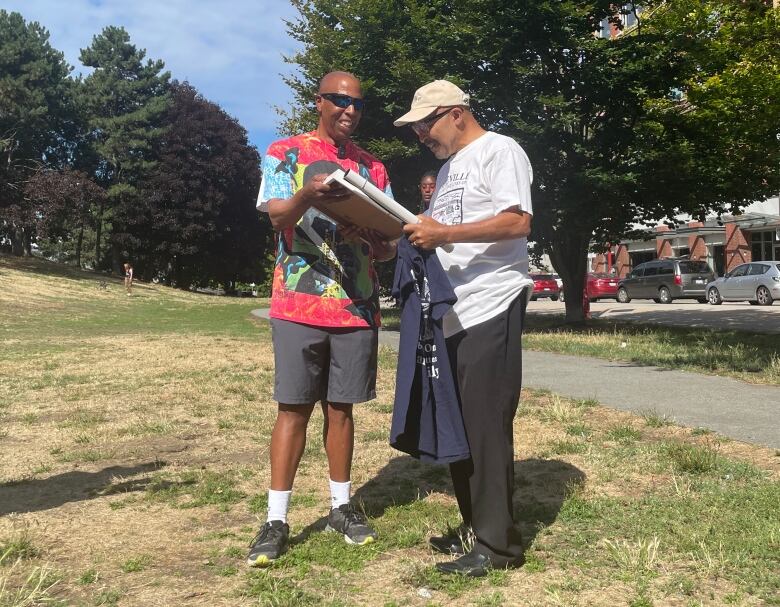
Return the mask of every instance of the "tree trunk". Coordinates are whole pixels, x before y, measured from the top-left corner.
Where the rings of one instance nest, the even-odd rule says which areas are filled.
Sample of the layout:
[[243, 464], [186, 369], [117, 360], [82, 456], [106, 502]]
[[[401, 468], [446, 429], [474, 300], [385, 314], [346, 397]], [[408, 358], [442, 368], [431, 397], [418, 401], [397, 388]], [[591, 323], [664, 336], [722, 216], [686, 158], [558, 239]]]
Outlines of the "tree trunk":
[[563, 228], [558, 233], [567, 237], [553, 238], [551, 245], [550, 258], [555, 269], [562, 278], [565, 298], [566, 318], [566, 323], [574, 323], [583, 322], [585, 318], [583, 307], [583, 294], [587, 269], [587, 253], [590, 241], [590, 230], [586, 233], [579, 233]]
[[82, 224], [79, 229], [79, 231], [76, 246], [76, 267], [81, 268], [81, 255], [83, 239], [84, 225]]
[[112, 270], [114, 273], [123, 274], [123, 258], [121, 249], [119, 243], [112, 242], [111, 248], [112, 258]]
[[12, 224], [10, 233], [11, 247], [12, 255], [19, 257], [23, 256], [24, 251], [23, 242], [23, 233], [22, 229], [14, 224]]
[[22, 228], [22, 240], [23, 246], [24, 256], [28, 257], [32, 257], [32, 233], [31, 229], [27, 228]]
[[104, 203], [101, 199], [96, 220], [96, 238], [95, 251], [94, 270], [100, 270], [100, 260], [101, 262], [100, 254], [102, 227], [104, 208]]

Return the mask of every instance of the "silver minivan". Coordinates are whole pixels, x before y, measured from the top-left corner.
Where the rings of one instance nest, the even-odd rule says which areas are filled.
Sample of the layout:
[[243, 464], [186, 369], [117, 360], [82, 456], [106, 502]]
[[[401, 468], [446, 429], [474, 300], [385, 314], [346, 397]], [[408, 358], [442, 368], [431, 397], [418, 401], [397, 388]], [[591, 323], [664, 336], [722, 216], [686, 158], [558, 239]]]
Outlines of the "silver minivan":
[[641, 298], [651, 299], [658, 303], [670, 303], [675, 299], [695, 299], [702, 303], [707, 303], [706, 285], [715, 279], [715, 274], [706, 262], [686, 259], [664, 259], [647, 262], [639, 265], [626, 277], [619, 282], [617, 300], [622, 303], [628, 303], [634, 298]]

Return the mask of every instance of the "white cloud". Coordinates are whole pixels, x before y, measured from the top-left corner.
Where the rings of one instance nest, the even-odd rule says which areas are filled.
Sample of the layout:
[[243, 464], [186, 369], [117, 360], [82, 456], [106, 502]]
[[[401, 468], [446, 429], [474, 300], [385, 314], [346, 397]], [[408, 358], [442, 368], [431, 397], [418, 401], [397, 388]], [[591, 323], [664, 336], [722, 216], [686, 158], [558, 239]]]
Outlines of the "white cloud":
[[93, 37], [109, 25], [122, 26], [128, 31], [132, 43], [147, 50], [147, 58], [163, 60], [174, 78], [188, 81], [206, 97], [217, 103], [241, 122], [261, 150], [272, 140], [277, 118], [271, 107], [290, 104], [292, 96], [279, 73], [290, 74], [294, 67], [283, 62], [282, 55], [291, 55], [298, 44], [287, 35], [284, 19], [293, 19], [297, 14], [289, 3], [266, 0], [224, 0], [220, 2], [204, 0], [51, 0], [4, 0], [3, 9], [20, 12], [27, 21], [39, 21], [50, 32], [52, 45], [63, 52], [77, 73], [86, 71], [78, 59], [80, 50], [90, 45]]

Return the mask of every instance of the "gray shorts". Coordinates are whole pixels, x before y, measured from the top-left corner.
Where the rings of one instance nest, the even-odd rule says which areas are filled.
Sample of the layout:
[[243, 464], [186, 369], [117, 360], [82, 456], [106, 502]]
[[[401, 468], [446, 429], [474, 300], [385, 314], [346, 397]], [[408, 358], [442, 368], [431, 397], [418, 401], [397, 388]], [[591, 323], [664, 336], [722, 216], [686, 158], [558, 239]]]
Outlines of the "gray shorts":
[[334, 403], [359, 403], [375, 398], [378, 338], [376, 328], [321, 328], [278, 319], [271, 319], [275, 366], [274, 399], [282, 404], [311, 404], [323, 400]]

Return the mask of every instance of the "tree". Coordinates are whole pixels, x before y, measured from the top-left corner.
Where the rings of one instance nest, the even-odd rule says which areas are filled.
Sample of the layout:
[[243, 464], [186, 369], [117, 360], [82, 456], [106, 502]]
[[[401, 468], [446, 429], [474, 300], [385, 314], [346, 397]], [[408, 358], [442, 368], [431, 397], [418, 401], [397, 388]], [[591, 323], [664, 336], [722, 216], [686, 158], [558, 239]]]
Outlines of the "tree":
[[[418, 171], [432, 162], [427, 152], [420, 154], [411, 133], [392, 128], [392, 120], [407, 110], [415, 88], [435, 78], [448, 78], [472, 93], [472, 109], [484, 127], [514, 137], [526, 149], [534, 167], [534, 215], [532, 239], [549, 254], [566, 287], [567, 321], [581, 321], [586, 254], [592, 243], [616, 242], [640, 222], [653, 223], [683, 212], [700, 215], [713, 209], [734, 208], [778, 190], [776, 127], [778, 123], [778, 27], [777, 11], [758, 1], [696, 0], [642, 3], [649, 9], [635, 30], [612, 40], [594, 36], [605, 18], [619, 25], [622, 7], [610, 0], [573, 3], [554, 0], [435, 0], [429, 3], [416, 0], [293, 0], [301, 18], [288, 25], [291, 35], [303, 44], [303, 50], [288, 60], [299, 65], [300, 75], [287, 79], [300, 104], [283, 125], [284, 129], [311, 121], [311, 102], [319, 76], [332, 69], [349, 69], [363, 80], [370, 106], [358, 133], [365, 145], [387, 162], [395, 189], [403, 196], [415, 185]], [[741, 111], [748, 109], [759, 110], [760, 121]]]
[[144, 60], [146, 52], [132, 45], [128, 34], [123, 28], [111, 26], [95, 36], [90, 47], [82, 49], [80, 57], [83, 64], [95, 69], [84, 81], [82, 101], [87, 112], [92, 142], [96, 153], [97, 166], [93, 167], [97, 178], [107, 191], [106, 203], [97, 210], [95, 265], [100, 268], [102, 261], [102, 232], [104, 225], [109, 228], [113, 267], [118, 272], [123, 257], [132, 256], [140, 240], [141, 226], [148, 225], [149, 218], [138, 188], [149, 176], [154, 166], [153, 150], [162, 133], [162, 118], [169, 104], [168, 83], [171, 74], [162, 71], [164, 67], [163, 61]]
[[11, 240], [13, 253], [17, 255], [30, 254], [34, 235], [36, 220], [29, 202], [24, 195], [24, 184], [40, 166], [56, 164], [61, 158], [61, 150], [67, 142], [67, 130], [72, 118], [72, 84], [68, 76], [71, 69], [61, 53], [50, 46], [48, 32], [36, 22], [27, 23], [19, 13], [10, 13], [0, 9], [0, 239], [4, 236]]
[[76, 266], [81, 267], [82, 249], [85, 229], [94, 227], [96, 214], [95, 209], [99, 207], [105, 198], [105, 191], [92, 181], [89, 176], [82, 172], [69, 169], [59, 171], [51, 170], [38, 171], [26, 184], [25, 193], [36, 219], [36, 230], [39, 237], [68, 242], [75, 239], [74, 260]]
[[212, 280], [228, 285], [239, 279], [260, 282], [263, 276], [261, 264], [269, 238], [269, 226], [262, 223], [254, 207], [260, 179], [258, 151], [248, 143], [245, 129], [215, 104], [204, 99], [189, 83], [175, 83], [171, 86], [172, 103], [164, 115], [165, 133], [160, 142], [156, 167], [145, 189], [145, 197], [150, 208], [148, 234], [136, 257], [136, 270], [148, 277], [160, 275], [180, 288], [206, 284]]

